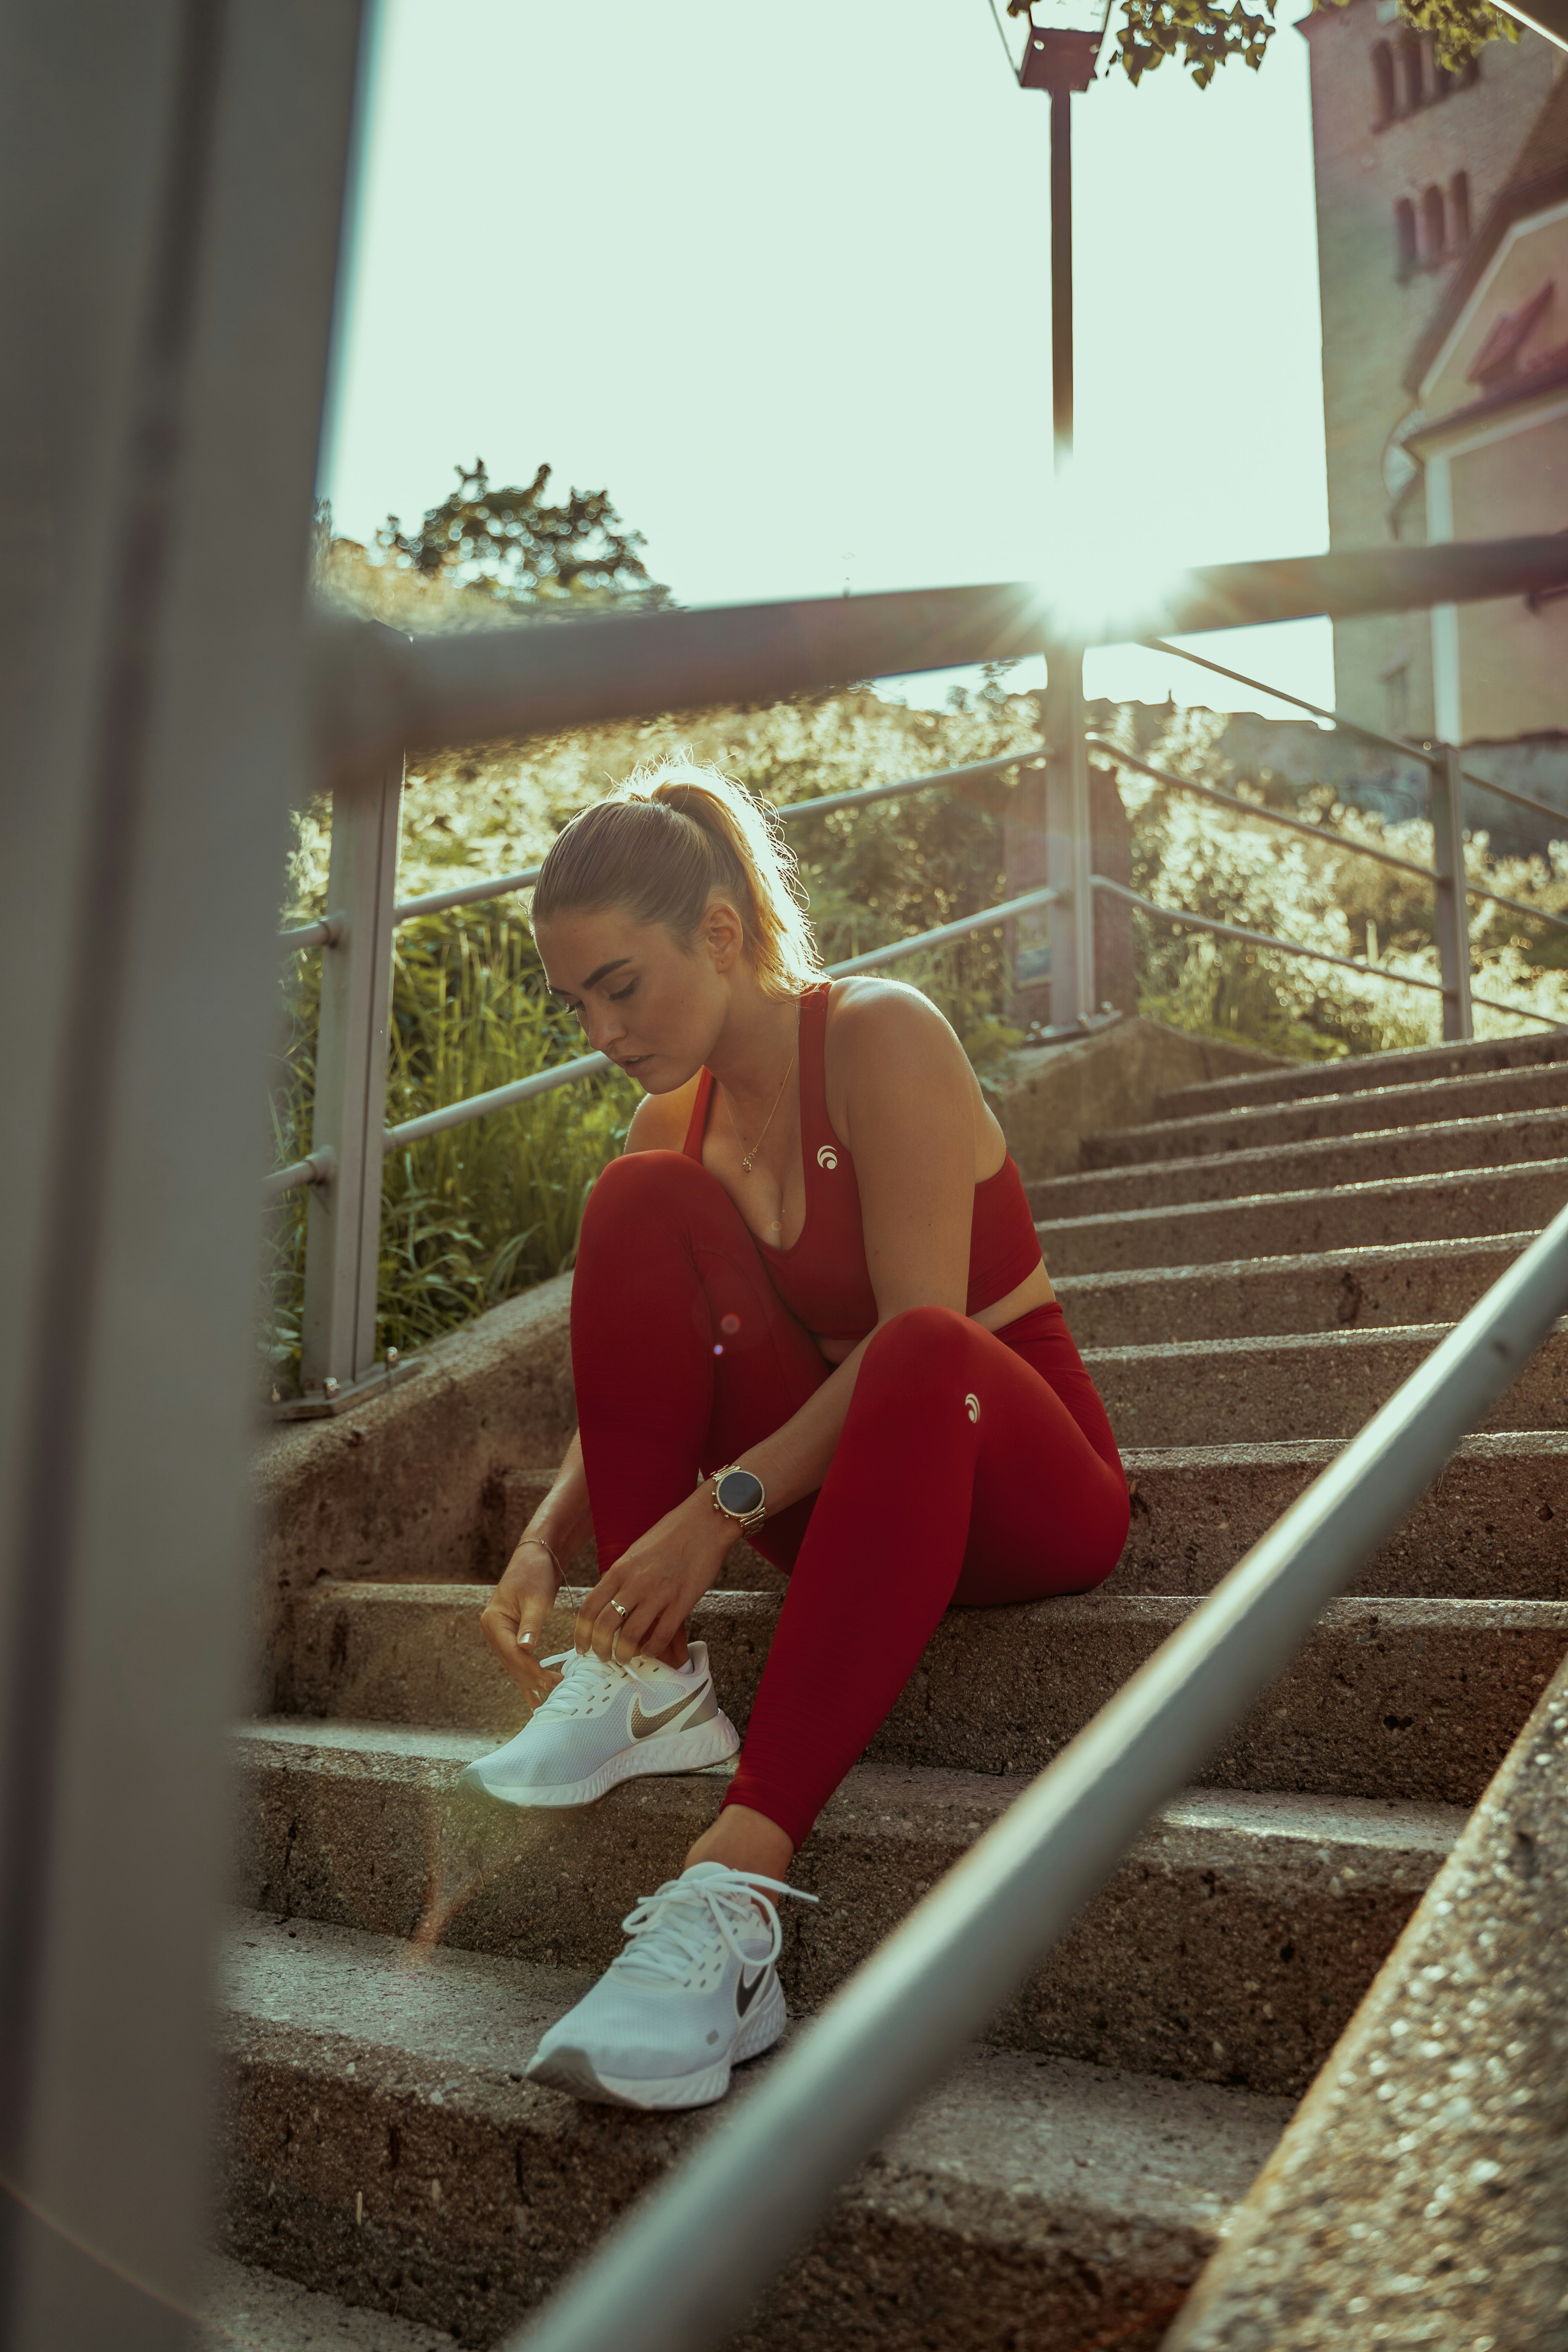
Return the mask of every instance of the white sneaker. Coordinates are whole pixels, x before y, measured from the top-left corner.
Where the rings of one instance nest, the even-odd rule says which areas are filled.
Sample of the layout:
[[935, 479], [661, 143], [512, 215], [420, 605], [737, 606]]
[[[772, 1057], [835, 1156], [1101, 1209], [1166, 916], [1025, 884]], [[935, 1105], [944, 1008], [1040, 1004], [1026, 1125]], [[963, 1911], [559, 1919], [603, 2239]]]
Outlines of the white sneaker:
[[647, 2109], [679, 2109], [710, 2104], [725, 2095], [733, 2065], [760, 2054], [780, 2038], [787, 2020], [774, 1964], [783, 1941], [777, 1913], [758, 1889], [814, 1903], [817, 1898], [782, 1883], [707, 1862], [695, 1865], [641, 1901], [622, 1924], [632, 1940], [595, 1987], [545, 2034], [527, 2072], [530, 2078], [592, 2100]]
[[542, 1663], [563, 1670], [562, 1680], [513, 1739], [465, 1769], [460, 1782], [507, 1803], [523, 1807], [563, 1807], [590, 1803], [621, 1780], [643, 1774], [678, 1773], [721, 1761], [739, 1749], [739, 1735], [717, 1704], [705, 1643], [693, 1642], [689, 1673], [639, 1655], [622, 1665], [569, 1650]]

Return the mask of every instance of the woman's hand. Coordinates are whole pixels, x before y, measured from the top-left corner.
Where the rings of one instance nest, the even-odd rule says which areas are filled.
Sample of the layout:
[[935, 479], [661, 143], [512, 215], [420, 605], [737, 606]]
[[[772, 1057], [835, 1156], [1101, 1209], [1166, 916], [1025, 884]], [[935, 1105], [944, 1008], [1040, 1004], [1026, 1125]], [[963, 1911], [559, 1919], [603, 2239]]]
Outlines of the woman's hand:
[[536, 1708], [561, 1680], [558, 1674], [545, 1671], [537, 1658], [541, 1634], [557, 1593], [558, 1580], [552, 1557], [542, 1545], [524, 1538], [519, 1545], [480, 1617], [484, 1635], [508, 1673]]
[[[684, 1623], [697, 1601], [710, 1589], [737, 1532], [734, 1521], [714, 1511], [706, 1484], [656, 1524], [624, 1553], [586, 1596], [574, 1628], [575, 1647], [607, 1659], [614, 1653], [623, 1663], [638, 1654], [663, 1659], [677, 1644], [684, 1655]], [[626, 1613], [610, 1605], [613, 1599]]]

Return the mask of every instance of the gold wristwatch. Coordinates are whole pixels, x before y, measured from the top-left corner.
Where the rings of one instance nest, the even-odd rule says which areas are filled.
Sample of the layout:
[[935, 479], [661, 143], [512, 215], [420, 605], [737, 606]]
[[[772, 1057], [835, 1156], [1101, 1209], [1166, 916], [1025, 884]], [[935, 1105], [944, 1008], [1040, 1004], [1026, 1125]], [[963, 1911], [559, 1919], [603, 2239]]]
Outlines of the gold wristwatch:
[[716, 1513], [730, 1517], [741, 1531], [748, 1533], [764, 1520], [766, 1514], [765, 1493], [762, 1481], [752, 1473], [732, 1464], [712, 1474], [710, 1483], [712, 1506]]

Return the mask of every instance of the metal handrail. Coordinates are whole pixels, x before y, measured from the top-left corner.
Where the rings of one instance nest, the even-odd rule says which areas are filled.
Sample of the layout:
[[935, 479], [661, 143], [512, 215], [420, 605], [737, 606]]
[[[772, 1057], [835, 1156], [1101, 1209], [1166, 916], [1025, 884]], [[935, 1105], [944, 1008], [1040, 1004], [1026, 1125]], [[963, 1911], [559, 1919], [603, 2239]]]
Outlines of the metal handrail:
[[[602, 1053], [594, 1053], [448, 1105], [384, 1130], [384, 1150], [388, 1155], [427, 1138], [559, 1087], [604, 1074], [616, 1065]], [[889, 943], [825, 968], [825, 976], [833, 979], [880, 967], [941, 946], [959, 937], [1054, 903], [1060, 894], [1053, 887], [1044, 887], [953, 921]], [[263, 1181], [263, 1196], [270, 1200], [292, 1190], [331, 1180], [331, 1154], [320, 1153], [271, 1172]]]
[[296, 928], [284, 930], [278, 935], [277, 946], [284, 951], [298, 951], [315, 946], [331, 946], [337, 944], [342, 935], [342, 924], [330, 918], [323, 918]]
[[[565, 619], [545, 629], [502, 628], [401, 639], [369, 624], [337, 620], [315, 631], [313, 728], [328, 785], [378, 771], [393, 746], [447, 749], [521, 734], [536, 737], [602, 720], [655, 717], [673, 709], [765, 701], [867, 678], [1028, 656], [1067, 635], [1046, 585], [1015, 583]], [[1168, 595], [1104, 615], [1075, 634], [1079, 645], [1121, 643], [1155, 631], [1176, 635], [1328, 614], [1337, 618], [1500, 598], [1568, 584], [1568, 541], [1543, 533], [1501, 540], [1363, 549], [1188, 570]]]
[[[1431, 745], [1381, 733], [1336, 711], [1256, 679], [1161, 637], [1145, 637], [1141, 641], [1145, 646], [1186, 661], [1331, 722], [1335, 728], [1414, 761], [1434, 772], [1441, 763], [1442, 754]], [[1462, 781], [1548, 818], [1568, 833], [1568, 813], [1469, 770], [1460, 768]]]
[[1146, 647], [1186, 661], [1331, 722], [1337, 729], [1426, 766], [1430, 772], [1440, 764], [1441, 756], [1432, 746], [1382, 733], [1337, 711], [1256, 679], [1160, 637], [1151, 635], [1141, 640]]
[[1251, 1704], [1287, 1668], [1324, 1608], [1397, 1527], [1568, 1308], [1568, 1210], [1563, 1211], [1252, 1549], [864, 1964], [671, 2179], [621, 2224], [590, 2264], [511, 2342], [515, 2352], [574, 2352], [613, 2343], [619, 2352], [698, 2352], [734, 2332], [773, 2273], [805, 2240], [835, 2190], [1071, 1926], [1156, 1809], [1191, 1783]]
[[510, 894], [533, 885], [542, 868], [538, 865], [521, 871], [489, 878], [479, 884], [458, 885], [448, 889], [426, 894], [394, 905], [393, 923], [401, 924], [419, 917]]
[[[956, 789], [1039, 760], [1039, 751], [1032, 747], [978, 762], [880, 784], [778, 804], [773, 812], [784, 824], [804, 816], [824, 814], [845, 807], [938, 789]], [[394, 905], [393, 920], [397, 923], [515, 893], [536, 884], [542, 867], [539, 866], [416, 897]], [[334, 943], [334, 929], [329, 922], [320, 922], [279, 934], [279, 945], [290, 949]]]
[[1465, 887], [1466, 896], [1506, 908], [1530, 919], [1568, 929], [1568, 918], [1542, 909], [1535, 908], [1512, 898], [1488, 890], [1467, 881]]
[[[1152, 916], [1247, 943], [1335, 965], [1361, 974], [1440, 994], [1447, 993], [1442, 982], [1389, 970], [1363, 961], [1155, 902], [1124, 886], [1099, 876], [1092, 876], [1092, 886]], [[1470, 1003], [1555, 1029], [1568, 1030], [1568, 1024], [1537, 1012], [1472, 993]]]
[[1038, 764], [1043, 757], [1038, 745], [991, 759], [897, 782], [780, 803], [773, 810], [781, 822], [788, 823], [803, 817], [827, 814], [841, 808], [938, 788], [961, 789], [968, 782], [982, 781], [1016, 766]]
[[1293, 831], [1317, 841], [1434, 882], [1439, 878], [1435, 869], [1376, 847], [1330, 833], [1322, 826], [1263, 805], [1252, 803], [1214, 787], [1159, 769], [1140, 756], [1123, 751], [1105, 739], [1091, 734], [1086, 739], [1091, 750], [1099, 751], [1120, 766], [1129, 767], [1162, 784], [1211, 801], [1240, 814]]

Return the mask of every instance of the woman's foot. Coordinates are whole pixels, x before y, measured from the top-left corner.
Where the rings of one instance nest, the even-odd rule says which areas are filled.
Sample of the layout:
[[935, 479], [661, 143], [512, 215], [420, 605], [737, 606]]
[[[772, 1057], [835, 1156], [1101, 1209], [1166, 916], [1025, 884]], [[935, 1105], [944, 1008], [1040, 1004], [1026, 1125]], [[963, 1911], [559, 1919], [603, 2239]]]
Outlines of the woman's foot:
[[782, 1940], [776, 1910], [763, 1892], [814, 1902], [816, 1898], [773, 1880], [745, 1875], [716, 1863], [702, 1863], [643, 1899], [623, 1923], [630, 1942], [591, 1991], [547, 2032], [527, 2071], [529, 2077], [586, 2099], [647, 2109], [682, 2109], [711, 2103], [725, 2094], [732, 2066], [762, 2053], [783, 2034], [787, 2016], [774, 1966]]
[[572, 1650], [542, 1663], [562, 1670], [562, 1678], [515, 1738], [466, 1768], [460, 1781], [496, 1800], [521, 1807], [564, 1807], [592, 1802], [621, 1780], [640, 1775], [683, 1772], [723, 1760], [738, 1749], [740, 1738], [717, 1703], [705, 1645], [698, 1641], [684, 1671], [640, 1655], [621, 1665]]

